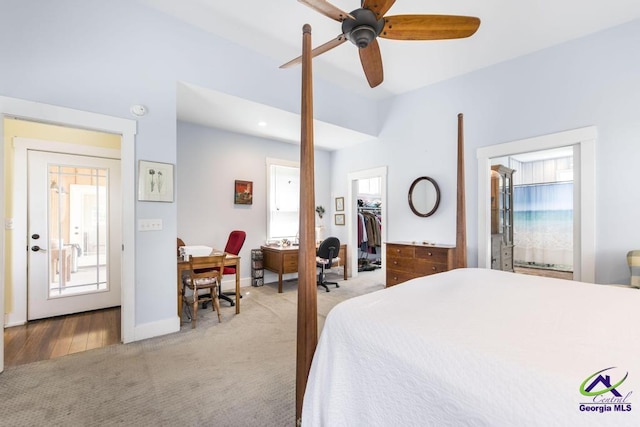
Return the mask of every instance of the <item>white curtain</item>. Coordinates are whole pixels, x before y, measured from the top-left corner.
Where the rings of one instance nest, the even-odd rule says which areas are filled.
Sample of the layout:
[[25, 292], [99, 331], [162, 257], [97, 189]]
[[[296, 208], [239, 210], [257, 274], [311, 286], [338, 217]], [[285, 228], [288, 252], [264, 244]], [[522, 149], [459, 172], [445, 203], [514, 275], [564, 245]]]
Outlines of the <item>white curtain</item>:
[[573, 182], [559, 183], [520, 185], [514, 187], [514, 263], [518, 265], [532, 265], [573, 271]]

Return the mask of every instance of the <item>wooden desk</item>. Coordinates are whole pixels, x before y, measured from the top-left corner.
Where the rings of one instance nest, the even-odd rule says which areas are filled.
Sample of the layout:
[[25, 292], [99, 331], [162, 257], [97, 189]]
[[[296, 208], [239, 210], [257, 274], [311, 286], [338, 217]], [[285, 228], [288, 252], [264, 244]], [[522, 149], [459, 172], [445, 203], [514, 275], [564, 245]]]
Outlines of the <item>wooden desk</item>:
[[[263, 258], [263, 268], [278, 274], [278, 292], [282, 294], [282, 275], [286, 273], [296, 273], [298, 270], [298, 246], [282, 247], [262, 246]], [[346, 255], [346, 244], [341, 244], [338, 256], [340, 258], [340, 262], [334, 265], [343, 266], [344, 274], [344, 280], [347, 280]]]
[[[236, 296], [235, 300], [236, 314], [240, 314], [240, 257], [241, 256], [227, 253], [224, 264], [226, 266], [230, 266], [235, 267], [235, 292]], [[190, 263], [179, 258], [177, 260], [177, 280], [178, 302], [178, 315], [182, 325], [182, 309], [183, 305], [182, 292], [182, 272], [189, 270]], [[220, 250], [212, 249], [212, 254], [223, 252]], [[220, 286], [219, 293], [221, 288], [221, 282]]]

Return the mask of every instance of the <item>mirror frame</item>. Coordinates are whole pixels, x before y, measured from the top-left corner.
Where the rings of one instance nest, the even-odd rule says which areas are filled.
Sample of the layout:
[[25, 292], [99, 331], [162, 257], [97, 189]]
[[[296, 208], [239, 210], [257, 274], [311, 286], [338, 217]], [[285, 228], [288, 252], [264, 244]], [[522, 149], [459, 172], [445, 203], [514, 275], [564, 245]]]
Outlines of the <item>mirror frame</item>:
[[[434, 214], [438, 207], [440, 202], [440, 190], [438, 185], [435, 180], [431, 178], [426, 176], [422, 176], [414, 180], [410, 187], [408, 194], [408, 199], [409, 205], [411, 209], [414, 214], [420, 217], [428, 217]], [[424, 180], [428, 181], [434, 186], [436, 193], [436, 200], [432, 209], [428, 213], [423, 213], [417, 210], [413, 203], [412, 194], [417, 184]]]

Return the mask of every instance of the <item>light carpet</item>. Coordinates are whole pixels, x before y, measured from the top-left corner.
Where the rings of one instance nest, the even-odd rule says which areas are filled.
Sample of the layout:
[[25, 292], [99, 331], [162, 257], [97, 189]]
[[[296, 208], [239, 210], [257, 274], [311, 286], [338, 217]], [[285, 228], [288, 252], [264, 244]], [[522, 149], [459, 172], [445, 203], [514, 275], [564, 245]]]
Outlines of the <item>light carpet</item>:
[[[235, 315], [235, 309], [222, 301], [222, 324], [211, 309], [199, 310], [196, 330], [187, 322], [178, 333], [125, 345], [117, 345], [21, 366], [7, 368], [0, 376], [0, 426], [108, 426], [112, 425], [165, 426], [295, 426], [295, 361], [296, 345], [297, 281], [284, 282], [283, 294], [277, 294], [277, 283], [242, 289], [241, 315]], [[331, 291], [318, 290], [319, 329], [330, 309], [341, 301], [384, 288], [384, 276], [380, 270], [360, 274], [358, 278], [339, 282], [340, 288], [331, 287]], [[335, 273], [330, 279], [341, 277]]]

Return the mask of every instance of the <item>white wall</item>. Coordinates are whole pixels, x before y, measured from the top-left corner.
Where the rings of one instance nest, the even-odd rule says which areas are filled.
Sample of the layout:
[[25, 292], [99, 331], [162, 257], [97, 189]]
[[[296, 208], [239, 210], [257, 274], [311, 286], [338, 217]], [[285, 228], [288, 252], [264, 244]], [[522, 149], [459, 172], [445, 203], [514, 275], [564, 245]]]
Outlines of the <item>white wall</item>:
[[[347, 173], [384, 164], [389, 165], [388, 186], [388, 240], [431, 240], [455, 244], [456, 134], [456, 114], [462, 112], [465, 117], [465, 144], [468, 258], [470, 266], [477, 265], [477, 173], [476, 148], [593, 125], [598, 128], [597, 155], [596, 221], [597, 231], [596, 282], [601, 283], [628, 283], [629, 273], [626, 263], [626, 251], [640, 247], [640, 227], [635, 226], [640, 213], [640, 198], [634, 186], [640, 179], [638, 164], [640, 157], [640, 121], [637, 116], [640, 97], [640, 56], [633, 54], [640, 43], [640, 19], [631, 23], [394, 98], [384, 107], [388, 112], [379, 140], [334, 153], [333, 192], [345, 193]], [[432, 176], [440, 185], [442, 196], [440, 208], [431, 218], [420, 218], [412, 214], [407, 204], [407, 191], [412, 180], [421, 175]]]
[[[201, 244], [223, 249], [231, 230], [238, 229], [247, 231], [247, 238], [241, 252], [241, 277], [243, 286], [250, 286], [250, 259], [251, 249], [259, 248], [267, 238], [267, 180], [266, 157], [294, 161], [300, 161], [300, 146], [292, 144], [219, 130], [184, 122], [178, 122], [177, 171], [178, 211], [178, 235], [188, 244]], [[328, 151], [316, 150], [314, 154], [315, 160], [315, 186], [316, 206], [322, 204], [329, 212], [330, 200], [331, 155]], [[235, 205], [233, 198], [234, 183], [235, 179], [254, 181], [253, 205]], [[233, 277], [226, 277], [223, 287], [233, 289]], [[277, 276], [265, 272], [265, 282], [277, 280]]]

